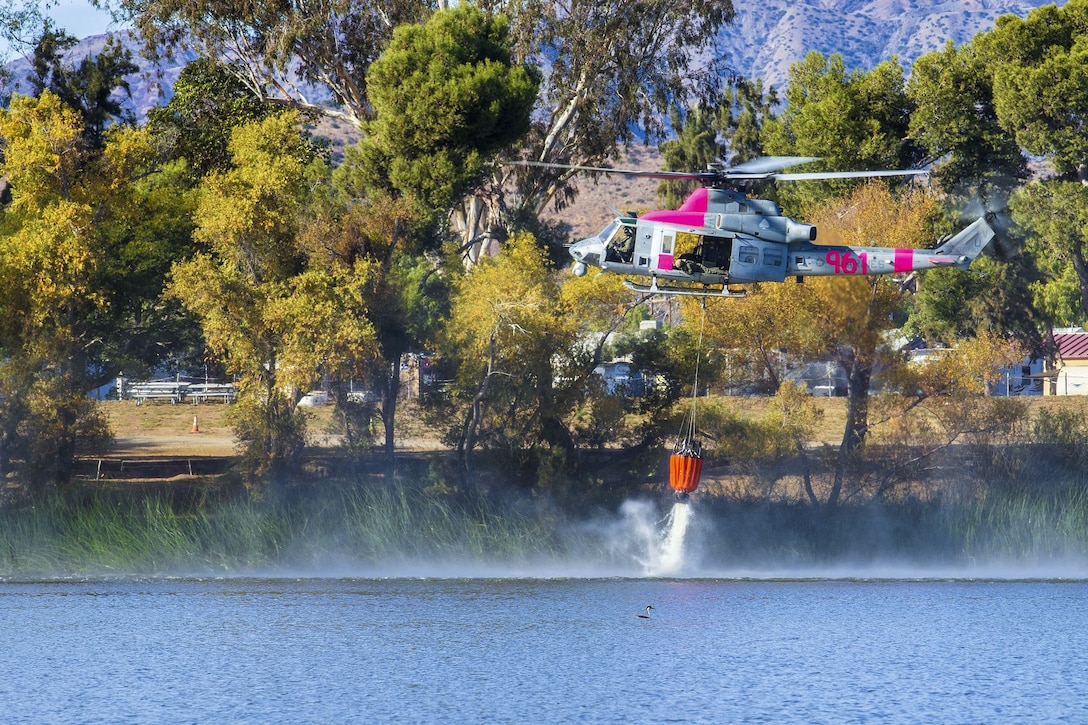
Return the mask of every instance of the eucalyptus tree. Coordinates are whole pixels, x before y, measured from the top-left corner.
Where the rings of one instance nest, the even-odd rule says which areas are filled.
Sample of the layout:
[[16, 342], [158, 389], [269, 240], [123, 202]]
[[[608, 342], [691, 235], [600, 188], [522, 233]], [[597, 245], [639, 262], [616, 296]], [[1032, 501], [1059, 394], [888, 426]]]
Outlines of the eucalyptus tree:
[[[620, 145], [639, 140], [654, 141], [664, 136], [669, 107], [680, 99], [716, 99], [727, 75], [723, 58], [714, 44], [718, 29], [734, 17], [730, 0], [610, 0], [604, 3], [595, 0], [510, 2], [506, 0], [487, 0], [480, 5], [489, 11], [506, 13], [511, 19], [516, 60], [538, 64], [545, 72], [530, 137], [522, 144], [524, 157], [537, 162], [600, 165], [615, 155]], [[524, 167], [515, 171], [519, 203], [538, 215], [550, 205], [564, 206], [577, 193], [571, 171]]]
[[295, 3], [261, 0], [245, 3], [222, 0], [99, 0], [98, 4], [109, 7], [116, 15], [133, 22], [144, 38], [144, 54], [153, 59], [186, 47], [206, 58], [220, 60], [258, 99], [338, 118], [358, 125], [372, 115], [365, 74], [371, 63], [378, 57], [397, 25], [419, 22], [442, 3], [421, 0], [305, 0]]
[[33, 48], [35, 35], [42, 26], [44, 19], [45, 5], [37, 0], [12, 0], [0, 6], [0, 70], [0, 105], [6, 105], [10, 95], [8, 83], [13, 79], [7, 65], [13, 53], [28, 52]]

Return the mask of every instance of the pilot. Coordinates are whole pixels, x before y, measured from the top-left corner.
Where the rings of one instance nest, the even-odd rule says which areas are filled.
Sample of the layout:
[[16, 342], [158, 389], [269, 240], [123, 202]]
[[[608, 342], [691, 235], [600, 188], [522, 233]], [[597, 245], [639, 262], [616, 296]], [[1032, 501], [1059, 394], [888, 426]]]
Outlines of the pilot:
[[619, 260], [625, 263], [630, 263], [632, 258], [634, 243], [634, 233], [632, 227], [624, 226], [621, 233], [617, 233], [609, 243], [609, 248], [618, 256]]

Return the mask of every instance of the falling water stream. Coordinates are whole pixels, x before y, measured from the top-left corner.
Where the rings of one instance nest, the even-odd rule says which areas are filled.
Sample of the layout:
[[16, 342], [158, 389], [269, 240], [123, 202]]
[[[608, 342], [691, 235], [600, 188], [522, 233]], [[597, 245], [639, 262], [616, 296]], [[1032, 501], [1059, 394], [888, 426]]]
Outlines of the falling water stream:
[[684, 560], [684, 542], [686, 533], [692, 518], [692, 505], [686, 501], [675, 503], [664, 521], [664, 526], [659, 539], [655, 543], [655, 550], [650, 552], [647, 570], [651, 576], [669, 576], [678, 574], [683, 570]]

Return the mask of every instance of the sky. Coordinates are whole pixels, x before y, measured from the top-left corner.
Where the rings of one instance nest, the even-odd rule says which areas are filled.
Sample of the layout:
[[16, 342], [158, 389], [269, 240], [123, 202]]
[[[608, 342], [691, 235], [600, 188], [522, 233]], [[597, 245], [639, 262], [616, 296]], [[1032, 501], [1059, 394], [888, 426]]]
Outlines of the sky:
[[69, 34], [79, 39], [103, 33], [110, 29], [111, 18], [107, 11], [95, 9], [89, 0], [60, 0], [50, 13], [51, 17]]
[[[49, 13], [58, 27], [78, 39], [107, 32], [109, 30], [116, 30], [117, 26], [111, 26], [112, 20], [108, 12], [97, 9], [91, 4], [90, 0], [58, 0]], [[5, 43], [0, 39], [0, 54], [6, 55], [7, 48]]]

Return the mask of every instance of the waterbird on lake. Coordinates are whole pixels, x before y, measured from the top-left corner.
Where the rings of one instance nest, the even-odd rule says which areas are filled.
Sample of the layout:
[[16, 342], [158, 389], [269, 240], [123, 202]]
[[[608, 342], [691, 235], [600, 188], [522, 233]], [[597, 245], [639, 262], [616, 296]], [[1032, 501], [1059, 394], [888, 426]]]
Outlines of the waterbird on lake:
[[639, 614], [635, 616], [638, 618], [650, 619], [650, 611], [654, 608], [650, 605], [646, 605], [646, 614]]

